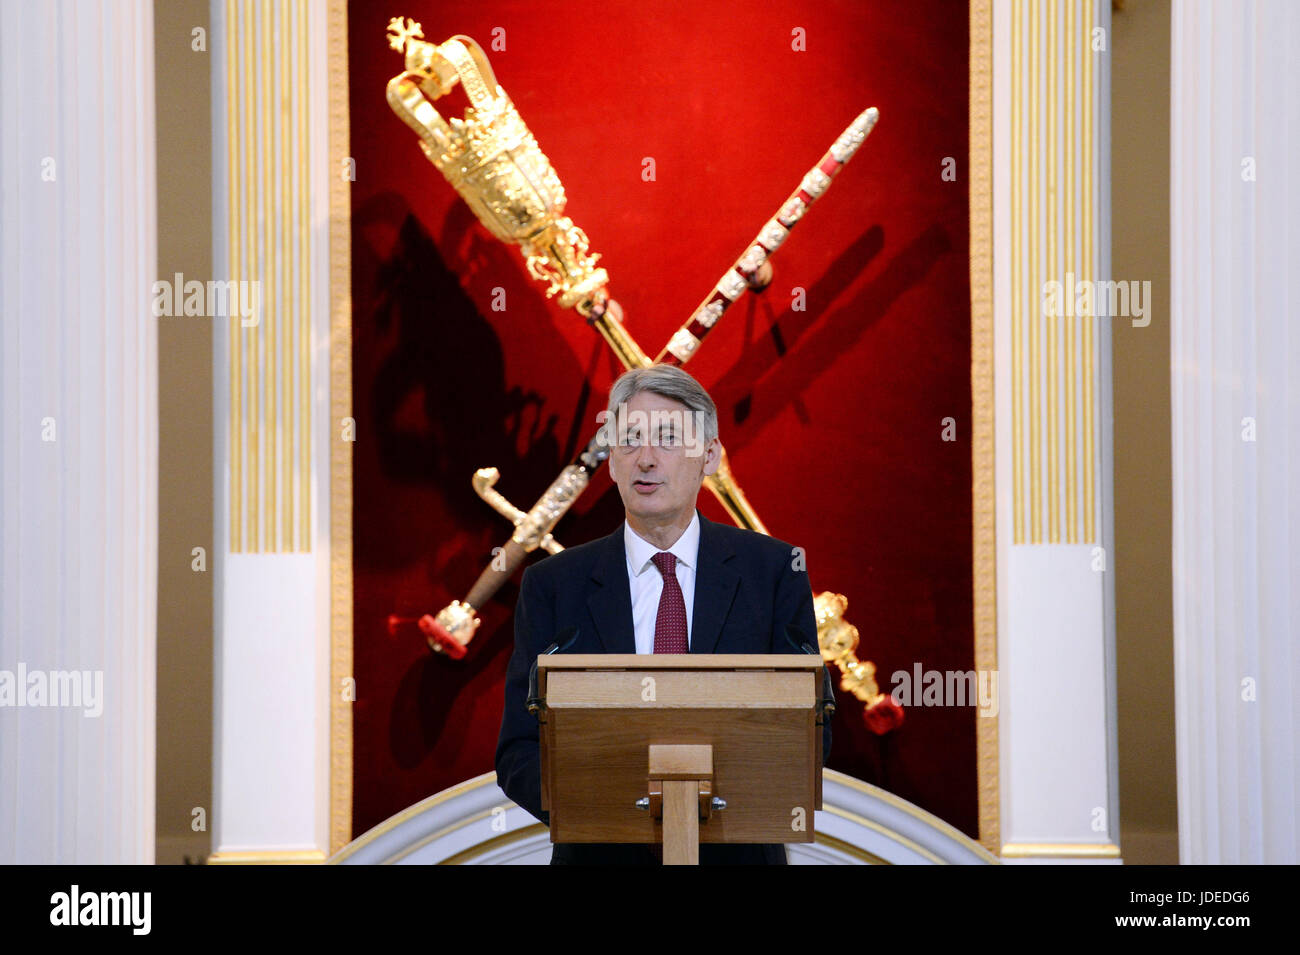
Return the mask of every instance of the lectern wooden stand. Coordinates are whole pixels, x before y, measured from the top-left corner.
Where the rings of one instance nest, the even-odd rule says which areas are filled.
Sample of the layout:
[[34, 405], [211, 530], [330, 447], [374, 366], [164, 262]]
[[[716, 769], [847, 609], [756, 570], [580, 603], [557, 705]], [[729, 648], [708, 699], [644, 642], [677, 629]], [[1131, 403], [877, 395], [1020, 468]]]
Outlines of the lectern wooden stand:
[[664, 864], [698, 864], [699, 843], [785, 843], [813, 841], [814, 810], [821, 807], [822, 728], [818, 720], [823, 671], [820, 655], [657, 654], [653, 655], [559, 654], [538, 657], [537, 664], [543, 809], [548, 810], [552, 842], [662, 843]]

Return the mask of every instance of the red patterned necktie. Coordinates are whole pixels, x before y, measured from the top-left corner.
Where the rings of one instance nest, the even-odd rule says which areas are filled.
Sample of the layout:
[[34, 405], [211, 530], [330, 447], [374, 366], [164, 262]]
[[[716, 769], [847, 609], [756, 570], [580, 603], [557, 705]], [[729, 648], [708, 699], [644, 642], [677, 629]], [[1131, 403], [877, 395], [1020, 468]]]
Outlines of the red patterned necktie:
[[689, 653], [687, 637], [687, 621], [683, 594], [675, 573], [676, 556], [669, 552], [660, 552], [652, 557], [652, 561], [659, 570], [663, 578], [663, 584], [656, 620], [653, 653]]

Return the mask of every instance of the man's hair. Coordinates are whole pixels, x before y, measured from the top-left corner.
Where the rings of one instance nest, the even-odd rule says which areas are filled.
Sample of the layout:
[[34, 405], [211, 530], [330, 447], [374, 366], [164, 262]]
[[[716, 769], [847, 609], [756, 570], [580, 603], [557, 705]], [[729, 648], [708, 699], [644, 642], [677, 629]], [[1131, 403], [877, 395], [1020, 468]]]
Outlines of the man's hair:
[[716, 407], [712, 399], [698, 381], [678, 366], [665, 364], [656, 364], [651, 366], [631, 369], [620, 376], [611, 387], [607, 411], [611, 422], [617, 415], [619, 407], [629, 401], [637, 393], [646, 391], [681, 402], [702, 421], [702, 437], [705, 444], [718, 436], [718, 423]]

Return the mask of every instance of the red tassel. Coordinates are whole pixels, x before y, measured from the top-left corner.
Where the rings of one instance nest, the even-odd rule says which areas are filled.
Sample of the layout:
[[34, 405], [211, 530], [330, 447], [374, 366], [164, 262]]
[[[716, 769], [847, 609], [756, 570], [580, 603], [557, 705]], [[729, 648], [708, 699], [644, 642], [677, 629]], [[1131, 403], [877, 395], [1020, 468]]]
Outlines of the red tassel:
[[390, 636], [396, 636], [401, 628], [405, 625], [415, 624], [418, 618], [412, 617], [401, 616], [394, 614], [390, 614], [387, 619], [387, 628]]
[[863, 718], [867, 728], [877, 735], [883, 736], [895, 729], [903, 723], [904, 717], [904, 709], [888, 694], [884, 694], [863, 712]]

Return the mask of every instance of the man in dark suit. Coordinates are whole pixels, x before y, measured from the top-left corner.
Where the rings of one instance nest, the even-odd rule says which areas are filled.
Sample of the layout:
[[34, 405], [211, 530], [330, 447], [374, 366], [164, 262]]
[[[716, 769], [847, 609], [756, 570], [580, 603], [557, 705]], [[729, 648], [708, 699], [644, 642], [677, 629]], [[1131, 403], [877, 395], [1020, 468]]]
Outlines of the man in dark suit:
[[[658, 365], [626, 372], [612, 387], [604, 427], [610, 446], [609, 469], [625, 504], [626, 522], [607, 537], [565, 550], [525, 569], [515, 613], [515, 648], [507, 671], [504, 712], [496, 755], [497, 782], [510, 798], [543, 822], [549, 821], [540, 804], [540, 764], [538, 722], [526, 709], [529, 673], [536, 657], [569, 628], [576, 628], [577, 638], [566, 653], [637, 653], [670, 652], [754, 654], [798, 652], [786, 634], [789, 627], [815, 648], [817, 640], [812, 595], [801, 551], [771, 537], [707, 520], [695, 507], [703, 477], [716, 472], [721, 456], [715, 405], [701, 386], [686, 372], [672, 365]], [[657, 864], [657, 847], [637, 844], [559, 844], [553, 847], [552, 864]], [[783, 844], [702, 844], [700, 864], [785, 864], [788, 858]], [[823, 733], [823, 756], [830, 754], [830, 722]]]

